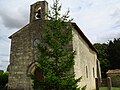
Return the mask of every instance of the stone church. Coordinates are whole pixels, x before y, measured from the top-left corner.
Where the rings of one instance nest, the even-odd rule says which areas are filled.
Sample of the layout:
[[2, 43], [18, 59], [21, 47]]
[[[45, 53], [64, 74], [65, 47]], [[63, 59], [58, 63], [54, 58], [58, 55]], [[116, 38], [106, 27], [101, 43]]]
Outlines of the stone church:
[[[30, 20], [29, 24], [28, 24], [15, 33], [9, 37], [11, 40], [10, 62], [9, 69], [8, 88], [8, 90], [33, 90], [32, 87], [32, 81], [30, 75], [33, 74], [37, 75], [39, 78], [42, 73], [40, 72], [36, 69], [37, 63], [37, 50], [36, 45], [41, 42], [41, 35], [43, 34], [41, 26], [43, 22], [43, 20], [47, 20], [47, 17], [45, 17], [45, 14], [48, 10], [48, 3], [45, 1], [39, 1], [31, 5], [30, 16]], [[76, 50], [75, 63], [74, 67], [75, 77], [78, 78], [82, 76], [82, 79], [80, 83], [77, 84], [83, 86], [87, 85], [86, 88], [86, 90], [92, 90], [96, 88], [95, 79], [95, 78], [100, 77], [100, 69], [99, 62], [97, 58], [97, 52], [95, 48], [93, 47], [91, 43], [83, 33], [77, 25], [76, 23], [71, 23], [73, 29], [71, 33], [73, 34], [73, 38], [71, 43], [72, 47], [72, 50]]]

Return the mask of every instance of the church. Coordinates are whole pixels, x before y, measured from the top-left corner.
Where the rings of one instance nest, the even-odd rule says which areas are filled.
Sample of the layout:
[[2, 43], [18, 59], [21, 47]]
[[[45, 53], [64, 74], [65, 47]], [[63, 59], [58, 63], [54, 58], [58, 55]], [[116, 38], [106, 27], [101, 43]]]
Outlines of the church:
[[[32, 87], [33, 84], [30, 75], [33, 74], [38, 75], [38, 76], [42, 74], [38, 72], [36, 68], [37, 64], [37, 50], [36, 45], [41, 42], [41, 35], [43, 34], [41, 26], [43, 24], [43, 20], [47, 20], [47, 18], [45, 15], [46, 12], [48, 12], [48, 3], [45, 1], [39, 1], [31, 5], [30, 14], [30, 23], [23, 27], [15, 33], [10, 36], [11, 42], [10, 61], [9, 69], [8, 86], [8, 90], [33, 90]], [[92, 90], [96, 88], [96, 85], [95, 78], [100, 78], [100, 66], [99, 61], [97, 58], [97, 52], [96, 50], [88, 39], [77, 25], [77, 24], [72, 22], [71, 24], [73, 28], [72, 32], [71, 32], [73, 36], [72, 39], [71, 46], [72, 44], [72, 50], [76, 50], [75, 62], [74, 69], [75, 74], [75, 78], [78, 78], [82, 76], [82, 79], [80, 83], [77, 84], [80, 86], [85, 86], [86, 84], [86, 90]]]

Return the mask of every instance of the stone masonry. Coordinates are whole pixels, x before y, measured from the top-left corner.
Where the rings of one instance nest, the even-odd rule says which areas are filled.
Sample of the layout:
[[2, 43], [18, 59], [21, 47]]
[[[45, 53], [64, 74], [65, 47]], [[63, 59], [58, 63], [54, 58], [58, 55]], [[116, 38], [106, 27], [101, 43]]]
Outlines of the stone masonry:
[[[10, 71], [9, 75], [8, 84], [8, 89], [12, 90], [16, 89], [17, 90], [32, 90], [32, 82], [30, 77], [29, 76], [30, 74], [34, 73], [34, 72], [33, 68], [34, 70], [35, 63], [37, 59], [36, 53], [37, 51], [35, 45], [34, 47], [34, 42], [36, 39], [41, 40], [42, 31], [41, 28], [43, 21], [43, 19], [45, 19], [43, 16], [44, 13], [45, 15], [45, 10], [46, 12], [47, 10], [47, 2], [43, 1], [41, 1], [36, 3], [32, 5], [31, 6], [30, 23], [21, 29], [17, 32], [13, 34], [13, 35], [9, 37], [11, 40], [11, 47], [10, 58], [9, 73]], [[35, 17], [33, 19], [34, 14], [35, 15], [36, 11], [34, 11], [37, 6], [40, 6], [42, 11], [43, 10], [41, 19], [35, 19]], [[33, 72], [32, 71], [33, 69]]]

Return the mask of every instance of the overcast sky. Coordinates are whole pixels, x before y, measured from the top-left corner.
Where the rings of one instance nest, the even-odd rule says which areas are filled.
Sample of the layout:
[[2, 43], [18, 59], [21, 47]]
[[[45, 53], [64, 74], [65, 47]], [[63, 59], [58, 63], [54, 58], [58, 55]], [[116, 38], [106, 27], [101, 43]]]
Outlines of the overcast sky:
[[[102, 43], [112, 39], [117, 38], [120, 36], [120, 0], [60, 0], [60, 2], [62, 5], [62, 7], [63, 11], [67, 11], [69, 7], [70, 13], [70, 15], [81, 29], [88, 38], [92, 43]], [[24, 26], [29, 23], [29, 17], [30, 9], [30, 5], [34, 3], [39, 0], [0, 0], [0, 70], [6, 70], [7, 66], [9, 63], [10, 42], [10, 41], [8, 38], [10, 35], [17, 31]], [[46, 0], [49, 4], [49, 6], [52, 5], [52, 0]]]

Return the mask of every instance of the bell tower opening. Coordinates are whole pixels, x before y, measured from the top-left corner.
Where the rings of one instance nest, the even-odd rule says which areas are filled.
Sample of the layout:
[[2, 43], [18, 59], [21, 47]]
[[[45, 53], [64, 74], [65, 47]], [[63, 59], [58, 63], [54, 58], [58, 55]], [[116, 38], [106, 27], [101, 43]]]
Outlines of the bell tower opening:
[[39, 1], [31, 5], [30, 16], [30, 22], [31, 22], [37, 19], [46, 20], [47, 18], [46, 14], [48, 11], [48, 3], [45, 1]]
[[36, 10], [35, 19], [40, 19], [41, 17], [41, 7], [39, 7], [34, 10]]

